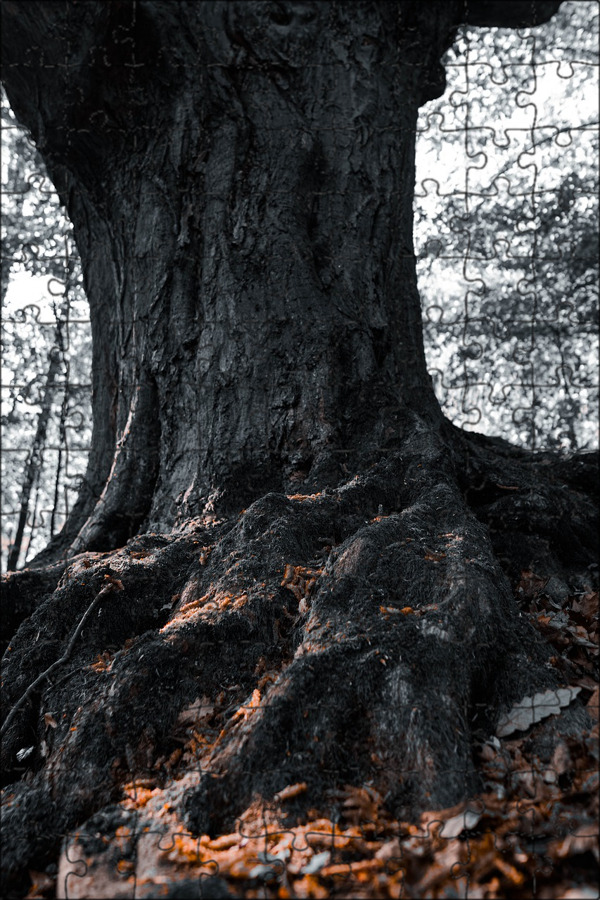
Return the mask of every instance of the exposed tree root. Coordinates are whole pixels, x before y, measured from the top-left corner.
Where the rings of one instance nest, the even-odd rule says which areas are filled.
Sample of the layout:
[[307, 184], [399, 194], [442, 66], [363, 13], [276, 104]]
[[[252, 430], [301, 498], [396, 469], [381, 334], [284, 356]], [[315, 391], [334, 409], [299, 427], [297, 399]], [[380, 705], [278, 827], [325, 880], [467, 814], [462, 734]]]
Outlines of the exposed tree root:
[[54, 591], [67, 564], [66, 560], [50, 564], [42, 569], [34, 569], [28, 568], [7, 573], [1, 576], [2, 604], [2, 615], [0, 619], [0, 638], [2, 654], [6, 650], [11, 638], [15, 633], [22, 622], [30, 616], [40, 604], [42, 600]]
[[[509, 574], [543, 546], [545, 563], [582, 578], [590, 560], [593, 510], [589, 497], [558, 480], [559, 467], [548, 464], [549, 477], [482, 442], [456, 476], [451, 456], [429, 431], [416, 428], [403, 447], [340, 487], [309, 495], [268, 494], [232, 521], [194, 522], [171, 536], [143, 534], [118, 552], [82, 554], [68, 563], [56, 588], [18, 628], [4, 658], [3, 699], [6, 716], [14, 709], [1, 752], [9, 780], [3, 811], [5, 880], [7, 887], [33, 863], [56, 858], [61, 836], [123, 796], [124, 785], [145, 779], [162, 788], [185, 775], [191, 780], [178, 812], [195, 834], [220, 834], [258, 796], [268, 801], [295, 782], [307, 786], [287, 808], [296, 817], [342, 784], [370, 784], [393, 815], [408, 818], [427, 808], [447, 807], [475, 792], [478, 778], [473, 749], [477, 738], [493, 732], [498, 716], [520, 697], [559, 684], [539, 635], [524, 621], [494, 551], [513, 551], [502, 525], [518, 533], [519, 555], [507, 557]], [[121, 582], [124, 590], [106, 594], [75, 644], [73, 630], [106, 582], [106, 575]], [[579, 550], [566, 561], [555, 527], [564, 535], [566, 515]], [[30, 685], [64, 654], [64, 665], [34, 691]], [[181, 735], [194, 722], [195, 748]], [[467, 445], [454, 442], [457, 460]], [[477, 484], [484, 463], [487, 482]]]

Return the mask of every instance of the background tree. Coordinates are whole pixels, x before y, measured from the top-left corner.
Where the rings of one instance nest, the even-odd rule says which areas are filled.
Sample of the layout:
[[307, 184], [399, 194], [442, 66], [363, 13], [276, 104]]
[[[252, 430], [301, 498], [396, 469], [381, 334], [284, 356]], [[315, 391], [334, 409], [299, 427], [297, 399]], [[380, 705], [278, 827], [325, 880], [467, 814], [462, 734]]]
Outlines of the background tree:
[[598, 131], [597, 7], [583, 3], [564, 3], [545, 29], [525, 34], [501, 29], [482, 34], [466, 28], [445, 59], [449, 82], [446, 95], [423, 106], [417, 147], [416, 240], [427, 359], [444, 411], [456, 424], [490, 434], [499, 434], [531, 450], [553, 448], [569, 451], [597, 446], [598, 316], [598, 181], [596, 168]]
[[86, 298], [82, 291], [80, 266], [69, 222], [46, 172], [42, 158], [17, 122], [2, 91], [2, 146], [3, 168], [2, 217], [2, 375], [3, 397], [2, 509], [3, 533], [2, 560], [12, 570], [29, 555], [31, 559], [60, 528], [77, 493], [77, 480], [85, 470], [86, 447], [89, 442], [89, 365], [91, 355]]
[[[62, 532], [29, 571], [6, 579], [3, 763], [11, 780], [25, 760], [29, 775], [11, 783], [4, 808], [6, 882], [16, 884], [32, 860], [51, 859], [62, 834], [90, 817], [88, 835], [114, 834], [112, 806], [132, 779], [153, 778], [159, 791], [173, 791], [176, 774], [188, 778], [175, 807], [193, 833], [219, 833], [257, 797], [276, 805], [290, 784], [303, 785], [280, 815], [295, 821], [342, 784], [367, 784], [396, 816], [453, 804], [477, 789], [474, 745], [518, 699], [558, 688], [565, 680], [539, 636], [520, 615], [509, 581], [530, 565], [585, 588], [596, 539], [594, 459], [542, 457], [455, 428], [442, 417], [426, 368], [411, 234], [417, 108], [445, 87], [440, 58], [468, 13], [462, 3], [149, 3], [3, 3], [3, 78], [14, 113], [31, 131], [74, 226], [90, 307], [93, 337], [93, 442], [84, 489]], [[472, 25], [535, 25], [551, 17], [557, 3], [479, 3], [467, 7]], [[194, 751], [177, 755], [180, 726], [191, 714], [200, 729]], [[576, 702], [563, 717], [563, 728], [581, 728], [588, 718]], [[218, 731], [211, 741], [203, 724], [207, 708]]]

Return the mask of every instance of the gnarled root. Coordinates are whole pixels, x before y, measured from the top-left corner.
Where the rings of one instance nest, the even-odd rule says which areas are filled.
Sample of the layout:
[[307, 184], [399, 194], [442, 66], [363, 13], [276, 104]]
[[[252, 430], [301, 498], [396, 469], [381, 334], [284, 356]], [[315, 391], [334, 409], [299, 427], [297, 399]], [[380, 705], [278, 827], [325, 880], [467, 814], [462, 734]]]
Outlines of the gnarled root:
[[161, 788], [182, 777], [191, 779], [179, 811], [195, 834], [220, 832], [258, 795], [267, 801], [296, 782], [307, 785], [289, 809], [296, 816], [341, 784], [370, 784], [394, 815], [408, 817], [426, 808], [446, 807], [473, 793], [478, 782], [472, 751], [476, 738], [492, 731], [500, 713], [521, 697], [558, 684], [540, 636], [521, 618], [507, 579], [496, 559], [480, 503], [475, 516], [465, 501], [449, 455], [434, 435], [417, 428], [401, 448], [339, 488], [309, 495], [268, 494], [234, 520], [210, 525], [198, 521], [173, 536], [142, 535], [116, 553], [79, 555], [67, 566], [57, 587], [19, 628], [4, 659], [4, 700], [7, 713], [39, 675], [59, 657], [108, 576], [124, 587], [106, 596], [73, 645], [68, 661], [32, 694], [13, 717], [4, 742], [4, 762], [15, 778], [24, 767], [27, 774], [8, 788], [3, 819], [5, 872], [8, 880], [57, 853], [60, 836], [98, 811], [122, 801], [124, 785], [143, 781]]

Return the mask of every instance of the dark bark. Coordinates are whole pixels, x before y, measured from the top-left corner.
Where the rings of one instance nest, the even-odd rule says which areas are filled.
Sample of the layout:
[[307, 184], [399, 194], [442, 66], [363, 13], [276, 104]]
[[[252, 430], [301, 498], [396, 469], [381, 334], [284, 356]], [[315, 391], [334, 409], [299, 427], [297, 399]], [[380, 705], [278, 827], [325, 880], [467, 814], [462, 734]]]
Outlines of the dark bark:
[[[288, 14], [275, 4], [118, 4], [111, 17], [103, 4], [59, 5], [44, 27], [32, 3], [30, 29], [42, 29], [44, 85], [35, 86], [54, 99], [64, 70], [52, 70], [53, 45], [47, 30], [57, 17], [63, 30], [56, 52], [64, 53], [65, 35], [71, 35], [83, 77], [60, 85], [63, 102], [29, 112], [32, 93], [11, 93], [15, 108], [28, 117], [73, 221], [84, 268], [94, 330], [94, 427], [103, 440], [90, 459], [90, 517], [72, 544], [74, 550], [118, 547], [147, 518], [150, 527], [167, 527], [212, 503], [218, 509], [235, 510], [267, 490], [337, 479], [347, 460], [386, 446], [398, 432], [397, 417], [415, 399], [434, 418], [439, 415], [424, 363], [411, 234], [415, 128], [418, 107], [426, 95], [427, 77], [452, 34], [454, 6], [441, 6], [421, 35], [412, 4], [357, 7], [332, 4], [292, 5]], [[17, 5], [19, 22], [29, 14], [28, 3]], [[37, 74], [21, 68], [18, 75], [27, 83]], [[178, 39], [178, 53], [165, 52]]]
[[[560, 683], [547, 648], [519, 612], [506, 577], [494, 556], [493, 541], [518, 574], [523, 563], [578, 589], [591, 579], [586, 567], [594, 557], [597, 521], [590, 495], [598, 467], [583, 458], [574, 490], [556, 462], [535, 468], [492, 441], [452, 441], [434, 437], [428, 424], [416, 421], [400, 452], [336, 488], [310, 495], [267, 494], [239, 516], [213, 526], [194, 520], [179, 535], [141, 535], [117, 553], [79, 555], [68, 565], [55, 592], [45, 597], [14, 637], [4, 659], [4, 701], [10, 711], [34, 680], [63, 654], [79, 622], [110, 577], [122, 581], [123, 591], [107, 596], [60, 672], [19, 710], [3, 740], [3, 766], [10, 780], [4, 812], [6, 868], [19, 873], [30, 859], [55, 860], [59, 836], [104, 808], [107, 819], [92, 818], [83, 833], [95, 834], [110, 823], [125, 784], [137, 779], [163, 789], [166, 802], [181, 775], [188, 780], [177, 806], [180, 826], [199, 834], [225, 831], [256, 795], [271, 803], [275, 793], [293, 782], [306, 781], [308, 792], [286, 807], [290, 822], [341, 785], [368, 783], [382, 795], [390, 812], [406, 819], [422, 809], [446, 807], [478, 789], [473, 746], [493, 730], [499, 714], [520, 698]], [[170, 766], [171, 755], [186, 737], [178, 716], [198, 698], [215, 711], [206, 721], [199, 712], [196, 728], [210, 737], [209, 753]], [[562, 537], [567, 520], [577, 540], [578, 558]], [[25, 763], [16, 762], [16, 750], [33, 745], [34, 753]], [[478, 496], [474, 516], [463, 496]], [[8, 580], [17, 583], [28, 573], [17, 573]], [[25, 765], [29, 775], [14, 782]]]
[[[84, 491], [55, 550], [107, 549], [121, 545], [146, 520], [148, 527], [167, 527], [211, 504], [222, 510], [238, 509], [268, 489], [285, 490], [295, 483], [323, 486], [399, 437], [401, 410], [415, 404], [434, 419], [440, 415], [425, 368], [412, 244], [415, 123], [419, 104], [444, 89], [440, 58], [461, 18], [476, 16], [480, 5], [453, 2], [384, 4], [114, 3], [4, 3], [4, 73], [12, 106], [31, 129], [73, 221], [84, 270], [93, 328], [94, 439]], [[517, 11], [534, 21], [548, 17], [557, 4], [512, 4], [509, 25]], [[481, 15], [488, 20], [500, 13], [481, 4]]]
[[[94, 436], [85, 492], [59, 539], [37, 563], [65, 556], [59, 584], [32, 608], [14, 600], [31, 572], [8, 575], [5, 595], [16, 631], [4, 658], [3, 698], [9, 718], [2, 749], [9, 786], [4, 810], [6, 883], [17, 884], [29, 864], [57, 856], [59, 837], [92, 816], [83, 832], [102, 835], [127, 782], [144, 776], [168, 792], [182, 773], [189, 789], [177, 812], [195, 834], [223, 830], [258, 795], [268, 802], [291, 782], [306, 782], [308, 791], [287, 808], [291, 820], [341, 785], [369, 782], [398, 816], [451, 804], [477, 789], [473, 747], [514, 700], [559, 683], [542, 640], [519, 614], [509, 580], [526, 560], [584, 584], [596, 537], [591, 480], [598, 467], [585, 457], [569, 465], [532, 456], [500, 442], [463, 435], [443, 420], [425, 368], [411, 232], [415, 123], [419, 104], [444, 88], [439, 61], [465, 11], [460, 3], [354, 3], [7, 3], [3, 4], [7, 90], [16, 113], [31, 128], [72, 217], [84, 268], [94, 336]], [[210, 753], [172, 763], [181, 733], [180, 714], [200, 697], [215, 709], [198, 729], [217, 729]], [[531, 11], [531, 22], [550, 16], [558, 4], [517, 5]], [[469, 16], [501, 15], [498, 4], [470, 3]], [[101, 594], [109, 577], [124, 589]], [[24, 763], [16, 752], [34, 747]]]

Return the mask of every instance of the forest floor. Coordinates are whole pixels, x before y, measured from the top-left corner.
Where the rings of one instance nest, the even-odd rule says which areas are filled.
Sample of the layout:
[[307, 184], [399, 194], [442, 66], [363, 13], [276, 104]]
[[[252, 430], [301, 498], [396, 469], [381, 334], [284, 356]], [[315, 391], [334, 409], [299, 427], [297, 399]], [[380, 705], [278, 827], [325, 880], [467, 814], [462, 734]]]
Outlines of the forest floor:
[[[559, 581], [524, 570], [515, 589], [520, 608], [556, 651], [551, 661], [572, 693], [540, 712], [540, 695], [503, 718], [500, 736], [483, 736], [477, 752], [482, 791], [467, 802], [448, 809], [427, 811], [418, 822], [401, 822], [388, 816], [381, 798], [370, 785], [351, 786], [329, 798], [327, 809], [313, 809], [291, 826], [288, 813], [295, 799], [307, 789], [302, 783], [287, 786], [269, 806], [260, 801], [249, 806], [229, 835], [194, 837], [178, 816], [182, 795], [197, 784], [203, 764], [224, 726], [219, 709], [199, 699], [180, 715], [181, 747], [160, 764], [171, 773], [167, 781], [149, 778], [126, 785], [122, 801], [98, 814], [103, 822], [95, 834], [95, 816], [64, 842], [60, 863], [41, 872], [31, 871], [32, 885], [26, 898], [167, 897], [321, 898], [336, 897], [371, 898], [557, 898], [579, 900], [598, 897], [598, 593], [590, 590], [569, 595]], [[561, 735], [562, 709], [575, 694], [588, 711], [594, 727], [584, 733]], [[240, 716], [252, 713], [241, 706]], [[113, 841], [99, 836], [114, 833]]]

